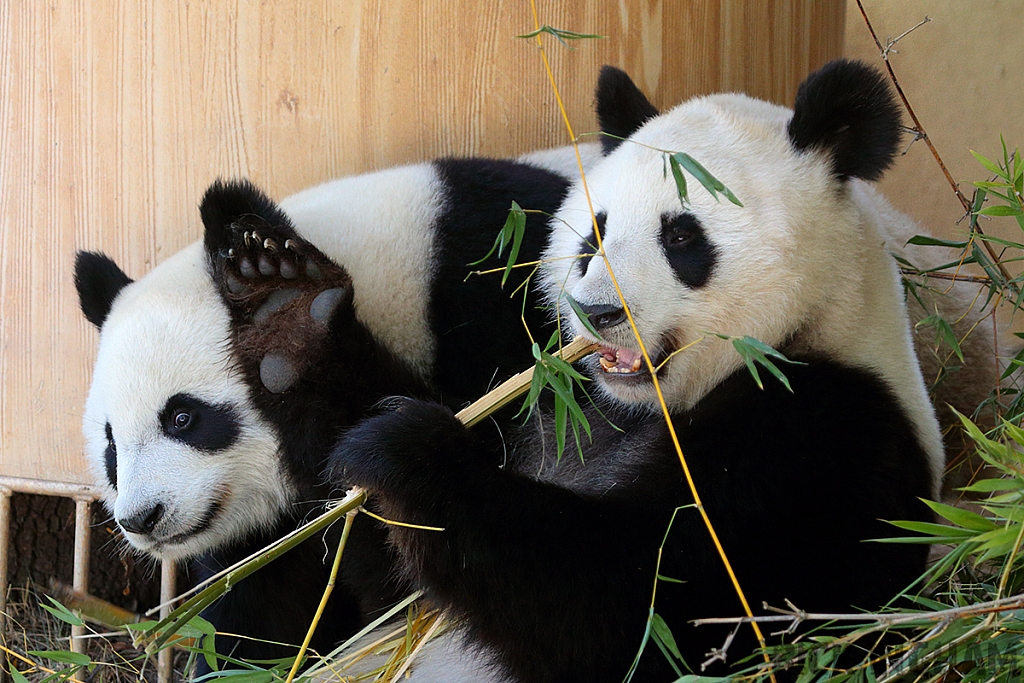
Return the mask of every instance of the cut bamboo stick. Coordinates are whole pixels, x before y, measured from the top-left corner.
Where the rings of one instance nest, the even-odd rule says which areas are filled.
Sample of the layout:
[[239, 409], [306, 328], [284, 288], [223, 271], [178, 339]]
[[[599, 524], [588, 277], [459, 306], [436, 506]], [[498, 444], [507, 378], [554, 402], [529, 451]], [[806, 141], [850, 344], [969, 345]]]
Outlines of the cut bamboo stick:
[[[467, 407], [457, 413], [456, 417], [467, 427], [471, 427], [525, 393], [531, 384], [535, 368], [531, 367], [507, 380]], [[596, 350], [599, 346], [591, 341], [581, 338], [576, 338], [553, 355], [571, 363]]]

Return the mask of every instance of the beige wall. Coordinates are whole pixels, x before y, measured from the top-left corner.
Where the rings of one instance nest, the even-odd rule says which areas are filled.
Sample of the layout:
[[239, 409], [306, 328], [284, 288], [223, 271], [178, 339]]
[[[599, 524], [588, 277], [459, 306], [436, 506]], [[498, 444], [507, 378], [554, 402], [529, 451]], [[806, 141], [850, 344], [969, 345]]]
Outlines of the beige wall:
[[[105, 250], [136, 278], [199, 235], [196, 205], [205, 187], [217, 176], [247, 175], [277, 197], [333, 176], [448, 154], [508, 155], [565, 140], [537, 48], [513, 36], [530, 31], [533, 23], [526, 0], [276, 0], [125, 0], [0, 0], [0, 475], [84, 481], [79, 422], [97, 336], [80, 315], [70, 273], [76, 248]], [[609, 62], [628, 69], [658, 106], [668, 106], [691, 94], [735, 88], [788, 103], [808, 70], [841, 53], [845, 7], [842, 0], [636, 0], [538, 1], [541, 23], [608, 36], [567, 50], [548, 39], [555, 72], [578, 131], [592, 130], [591, 94], [598, 65]]]
[[[986, 180], [986, 172], [970, 155], [971, 148], [991, 158], [1001, 155], [998, 135], [1003, 134], [1009, 147], [1024, 146], [1024, 0], [862, 0], [882, 44], [930, 16], [932, 20], [900, 41], [889, 58], [897, 77], [916, 114], [963, 192], [970, 196], [972, 180]], [[925, 144], [916, 141], [882, 182], [882, 187], [893, 203], [919, 220], [933, 233], [950, 236], [961, 234], [966, 228], [954, 224], [964, 213]], [[846, 55], [881, 65], [879, 54], [854, 0], [849, 0], [846, 30]], [[1013, 219], [999, 218], [982, 224], [994, 233], [1021, 241], [1020, 231]]]

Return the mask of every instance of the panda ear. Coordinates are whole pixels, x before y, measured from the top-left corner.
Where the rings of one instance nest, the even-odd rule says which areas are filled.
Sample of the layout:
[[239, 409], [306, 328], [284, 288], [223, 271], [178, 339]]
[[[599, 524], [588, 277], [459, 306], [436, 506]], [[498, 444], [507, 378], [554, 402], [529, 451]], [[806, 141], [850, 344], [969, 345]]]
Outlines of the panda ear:
[[902, 133], [900, 109], [886, 80], [879, 71], [861, 62], [836, 59], [810, 75], [799, 87], [794, 107], [794, 114], [788, 126], [788, 133], [792, 144], [797, 150], [817, 149], [827, 151], [831, 156], [833, 172], [840, 181], [854, 177], [876, 181], [893, 162], [899, 146]]
[[619, 146], [624, 138], [628, 138], [648, 120], [658, 115], [658, 111], [623, 70], [606, 65], [601, 68], [597, 84], [595, 96], [597, 116], [601, 131], [608, 134], [601, 137], [602, 150], [605, 156]]
[[114, 261], [104, 254], [96, 252], [78, 251], [76, 258], [74, 272], [75, 285], [78, 292], [81, 309], [87, 320], [100, 329], [108, 315], [114, 300], [124, 287], [133, 282], [117, 265]]

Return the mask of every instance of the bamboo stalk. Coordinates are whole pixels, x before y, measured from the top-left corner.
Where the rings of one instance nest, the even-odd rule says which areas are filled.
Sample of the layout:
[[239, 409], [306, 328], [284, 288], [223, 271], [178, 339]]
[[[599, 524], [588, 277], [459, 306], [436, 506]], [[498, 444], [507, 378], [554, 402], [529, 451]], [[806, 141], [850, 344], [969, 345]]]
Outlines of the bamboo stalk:
[[[457, 413], [456, 417], [467, 427], [471, 427], [525, 393], [532, 381], [534, 368], [532, 367], [507, 380], [467, 407]], [[571, 363], [579, 359], [597, 349], [598, 345], [582, 338], [577, 338], [552, 355]]]
[[[326, 528], [350, 512], [359, 508], [366, 502], [367, 493], [357, 486], [348, 492], [343, 500], [323, 514], [270, 545], [259, 553], [223, 572], [205, 588], [180, 605], [149, 631], [147, 649], [151, 653], [160, 649], [180, 628], [228, 590], [231, 586], [279, 557], [316, 533]], [[458, 413], [456, 417], [468, 427], [472, 426], [526, 392], [532, 382], [533, 372], [532, 367], [506, 381]], [[578, 338], [552, 355], [572, 363], [596, 349], [598, 344]]]

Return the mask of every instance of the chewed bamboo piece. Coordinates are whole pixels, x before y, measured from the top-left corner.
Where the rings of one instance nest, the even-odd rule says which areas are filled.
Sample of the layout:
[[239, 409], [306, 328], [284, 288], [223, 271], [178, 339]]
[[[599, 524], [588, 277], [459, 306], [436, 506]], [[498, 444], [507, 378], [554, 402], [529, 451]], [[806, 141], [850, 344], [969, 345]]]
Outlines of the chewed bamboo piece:
[[[457, 413], [456, 417], [467, 427], [471, 427], [525, 393], [531, 384], [535, 368], [531, 367], [507, 380], [467, 407]], [[553, 355], [571, 363], [576, 361], [600, 347], [596, 344], [582, 338], [576, 338]]]

